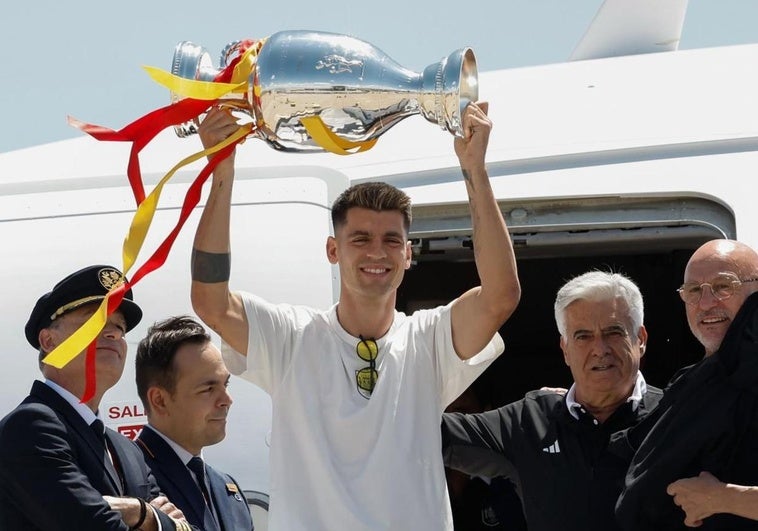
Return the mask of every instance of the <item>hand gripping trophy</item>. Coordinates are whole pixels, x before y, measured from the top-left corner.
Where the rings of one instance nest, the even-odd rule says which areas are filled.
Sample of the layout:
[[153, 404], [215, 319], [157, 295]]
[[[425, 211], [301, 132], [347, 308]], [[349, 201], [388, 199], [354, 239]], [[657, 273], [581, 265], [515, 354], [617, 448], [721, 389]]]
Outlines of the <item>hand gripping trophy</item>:
[[[214, 68], [206, 49], [184, 41], [175, 48], [171, 73], [153, 68], [146, 68], [153, 78], [170, 89], [172, 103], [145, 115], [117, 131], [69, 118], [69, 123], [99, 140], [132, 143], [127, 175], [138, 208], [124, 242], [122, 270], [125, 276], [135, 264], [156, 211], [161, 191], [178, 169], [211, 153], [217, 153], [190, 185], [177, 224], [148, 260], [131, 277], [130, 287], [163, 264], [179, 232], [199, 200], [201, 186], [219, 162], [247, 137], [259, 137], [276, 149], [291, 152], [330, 152], [346, 155], [369, 149], [384, 132], [406, 117], [417, 114], [455, 135], [462, 136], [462, 115], [468, 103], [478, 101], [478, 84], [476, 60], [471, 49], [463, 48], [428, 66], [420, 74], [403, 68], [370, 43], [344, 35], [312, 31], [283, 31], [261, 40], [247, 40], [230, 43], [222, 53], [219, 68]], [[183, 159], [146, 194], [139, 163], [139, 153], [161, 130], [171, 126], [182, 137], [196, 132], [200, 120], [212, 105], [228, 106], [243, 114], [247, 122], [239, 131], [217, 146]], [[91, 343], [104, 324], [103, 318], [119, 305], [124, 289], [107, 294], [102, 309], [45, 360], [61, 368]]]
[[[417, 73], [402, 67], [370, 43], [345, 35], [312, 31], [282, 31], [260, 41], [237, 41], [227, 45], [221, 55], [219, 68], [214, 68], [207, 52], [203, 47], [184, 41], [176, 46], [172, 64], [173, 81], [162, 82], [172, 90], [172, 102], [192, 95], [191, 90], [181, 95], [182, 79], [215, 84], [234, 60], [248, 54], [243, 62], [249, 65], [247, 74], [237, 80], [235, 88], [220, 97], [221, 103], [248, 114], [253, 124], [251, 135], [262, 139], [277, 150], [301, 152], [318, 152], [330, 149], [333, 141], [342, 147], [366, 146], [401, 120], [411, 115], [420, 114], [427, 120], [456, 135], [462, 135], [461, 117], [467, 104], [478, 99], [478, 86], [476, 60], [471, 49], [460, 49]], [[179, 136], [186, 136], [197, 131], [198, 118], [174, 127]]]

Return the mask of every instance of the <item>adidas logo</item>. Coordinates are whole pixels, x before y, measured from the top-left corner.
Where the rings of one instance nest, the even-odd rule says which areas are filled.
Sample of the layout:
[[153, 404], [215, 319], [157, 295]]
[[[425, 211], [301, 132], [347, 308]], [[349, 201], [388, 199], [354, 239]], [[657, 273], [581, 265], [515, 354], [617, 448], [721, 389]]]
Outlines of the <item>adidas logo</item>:
[[560, 449], [558, 441], [556, 440], [553, 444], [549, 446], [542, 449], [543, 452], [548, 453], [560, 453]]

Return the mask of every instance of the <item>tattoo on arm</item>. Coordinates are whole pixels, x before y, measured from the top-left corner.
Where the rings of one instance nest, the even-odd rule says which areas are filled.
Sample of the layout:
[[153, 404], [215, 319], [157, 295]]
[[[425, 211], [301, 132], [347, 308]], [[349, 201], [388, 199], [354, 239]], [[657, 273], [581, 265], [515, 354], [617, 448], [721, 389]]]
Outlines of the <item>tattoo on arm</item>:
[[231, 257], [230, 253], [212, 253], [206, 252], [193, 248], [191, 264], [191, 274], [194, 281], [205, 283], [214, 283], [227, 282], [230, 277], [230, 269]]
[[462, 169], [462, 172], [464, 179], [468, 185], [469, 187], [470, 185], [472, 192], [474, 189], [474, 184], [469, 173], [466, 169]]

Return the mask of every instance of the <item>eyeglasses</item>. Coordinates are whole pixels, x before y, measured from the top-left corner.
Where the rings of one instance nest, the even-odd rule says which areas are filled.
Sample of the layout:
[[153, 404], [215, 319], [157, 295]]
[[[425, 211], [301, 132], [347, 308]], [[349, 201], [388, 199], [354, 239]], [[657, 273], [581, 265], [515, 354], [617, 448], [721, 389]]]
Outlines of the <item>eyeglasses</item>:
[[731, 297], [738, 288], [744, 283], [753, 282], [758, 281], [758, 278], [739, 279], [736, 275], [727, 274], [723, 274], [713, 278], [710, 282], [698, 283], [694, 282], [684, 283], [681, 287], [677, 289], [681, 298], [686, 304], [697, 305], [701, 300], [704, 290], [704, 286], [708, 286], [716, 299], [722, 301]]
[[368, 362], [369, 366], [356, 371], [356, 381], [359, 393], [366, 398], [370, 397], [375, 387], [378, 377], [378, 373], [376, 369], [376, 361], [378, 354], [378, 346], [375, 340], [371, 339], [365, 339], [360, 336], [360, 340], [356, 347], [356, 353], [362, 360]]

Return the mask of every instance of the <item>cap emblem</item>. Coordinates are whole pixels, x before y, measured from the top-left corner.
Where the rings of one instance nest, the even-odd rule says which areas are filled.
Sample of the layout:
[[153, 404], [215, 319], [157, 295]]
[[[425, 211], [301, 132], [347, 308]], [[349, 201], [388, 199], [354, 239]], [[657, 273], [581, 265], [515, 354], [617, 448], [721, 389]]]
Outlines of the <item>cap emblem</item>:
[[108, 291], [112, 290], [116, 286], [123, 282], [123, 277], [120, 272], [115, 269], [111, 268], [102, 268], [98, 273], [98, 279], [101, 285]]

